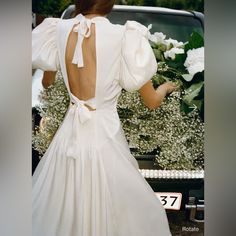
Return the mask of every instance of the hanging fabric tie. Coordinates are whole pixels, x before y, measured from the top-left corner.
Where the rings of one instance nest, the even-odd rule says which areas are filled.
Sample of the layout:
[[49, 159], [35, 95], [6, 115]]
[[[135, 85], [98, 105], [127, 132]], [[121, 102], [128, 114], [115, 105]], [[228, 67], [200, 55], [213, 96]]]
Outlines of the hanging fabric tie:
[[70, 108], [69, 112], [73, 115], [72, 126], [71, 138], [69, 139], [71, 140], [69, 144], [68, 145], [67, 152], [67, 156], [76, 159], [76, 155], [74, 155], [76, 152], [76, 147], [79, 142], [79, 138], [78, 134], [79, 130], [79, 123], [82, 124], [86, 123], [86, 122], [92, 118], [91, 112], [86, 105], [90, 105], [88, 106], [95, 110], [97, 110], [96, 109], [92, 103], [87, 101], [81, 100], [76, 97], [72, 94], [71, 95], [71, 101]]
[[90, 37], [91, 33], [91, 26], [93, 22], [94, 24], [93, 19], [90, 19], [86, 18], [81, 14], [80, 14], [75, 17], [77, 25], [73, 28], [73, 31], [78, 33], [78, 39], [76, 45], [74, 54], [72, 62], [73, 64], [77, 64], [78, 67], [83, 67], [84, 65], [83, 58], [82, 45], [84, 38], [86, 38]]

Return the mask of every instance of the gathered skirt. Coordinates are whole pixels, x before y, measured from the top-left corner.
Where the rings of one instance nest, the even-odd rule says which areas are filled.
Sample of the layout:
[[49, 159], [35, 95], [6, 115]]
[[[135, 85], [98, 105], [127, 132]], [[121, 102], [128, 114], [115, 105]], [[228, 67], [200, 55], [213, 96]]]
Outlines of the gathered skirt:
[[[73, 148], [71, 149], [72, 142], [70, 134], [73, 128], [71, 124], [70, 116], [68, 115], [54, 137], [49, 147], [39, 163], [33, 175], [32, 222], [32, 228], [33, 236], [169, 236], [171, 235], [165, 210], [153, 191], [138, 169], [138, 164], [135, 158], [131, 154], [123, 133], [122, 129], [118, 129], [115, 134], [109, 137], [100, 145], [94, 145], [94, 141], [88, 138], [94, 127], [93, 118], [84, 126], [80, 133], [80, 138], [82, 145], [73, 144]], [[90, 131], [85, 135], [86, 129]], [[70, 147], [70, 153], [67, 152]], [[98, 127], [103, 130], [102, 126]]]

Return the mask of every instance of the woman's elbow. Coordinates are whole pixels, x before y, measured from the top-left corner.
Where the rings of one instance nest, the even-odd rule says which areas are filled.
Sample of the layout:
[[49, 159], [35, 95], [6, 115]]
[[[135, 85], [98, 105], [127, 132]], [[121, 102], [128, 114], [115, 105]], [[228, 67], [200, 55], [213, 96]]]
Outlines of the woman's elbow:
[[52, 86], [52, 83], [51, 82], [46, 80], [42, 80], [42, 84], [43, 88], [47, 89], [51, 84]]
[[143, 85], [139, 91], [143, 102], [145, 106], [151, 110], [155, 110], [156, 109], [161, 105], [162, 101], [162, 100], [159, 94], [157, 94], [157, 93], [153, 86], [151, 81], [149, 81], [144, 85]]
[[51, 85], [52, 85], [55, 80], [55, 78], [56, 72], [52, 71], [53, 72], [49, 71], [44, 71], [42, 82], [43, 87], [46, 88], [47, 88]]

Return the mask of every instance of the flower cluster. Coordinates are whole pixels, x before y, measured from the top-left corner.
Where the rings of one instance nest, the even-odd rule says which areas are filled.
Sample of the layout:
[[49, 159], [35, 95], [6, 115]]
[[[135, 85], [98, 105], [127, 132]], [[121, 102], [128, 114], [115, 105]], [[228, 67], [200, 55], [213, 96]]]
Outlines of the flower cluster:
[[204, 137], [204, 124], [199, 115], [197, 109], [194, 110], [187, 114], [186, 114], [180, 110], [181, 91], [175, 91], [166, 98], [158, 109], [150, 111], [149, 109], [144, 106], [138, 92], [128, 93], [123, 91], [119, 99], [118, 106], [118, 111], [126, 137], [128, 140], [133, 155], [136, 155], [150, 153], [155, 155], [156, 161], [161, 168], [172, 170], [193, 170], [202, 169], [204, 165], [203, 159]]
[[[151, 35], [150, 31], [148, 36], [152, 47], [156, 57], [158, 64], [158, 68], [154, 84], [156, 87], [161, 84], [167, 81], [171, 81], [175, 82], [184, 90], [184, 94], [181, 101], [181, 110], [186, 113], [190, 112], [194, 109], [198, 109], [203, 119], [204, 91], [204, 41], [201, 35], [196, 32], [193, 32], [190, 37], [188, 42], [183, 43], [171, 38], [166, 39], [166, 35], [160, 32], [156, 32]], [[151, 25], [147, 28], [151, 29]]]
[[43, 90], [40, 95], [40, 104], [36, 107], [39, 113], [42, 118], [39, 126], [35, 127], [35, 131], [33, 131], [32, 142], [34, 149], [38, 151], [40, 155], [43, 155], [47, 149], [58, 128], [63, 120], [69, 104], [69, 96], [66, 88], [64, 83], [62, 75], [60, 71], [57, 71], [56, 78], [54, 84]]
[[193, 49], [189, 50], [187, 53], [187, 58], [184, 64], [184, 66], [186, 66], [188, 71], [190, 75], [194, 76], [197, 72], [202, 72], [204, 69], [204, 47], [199, 47], [201, 48]]

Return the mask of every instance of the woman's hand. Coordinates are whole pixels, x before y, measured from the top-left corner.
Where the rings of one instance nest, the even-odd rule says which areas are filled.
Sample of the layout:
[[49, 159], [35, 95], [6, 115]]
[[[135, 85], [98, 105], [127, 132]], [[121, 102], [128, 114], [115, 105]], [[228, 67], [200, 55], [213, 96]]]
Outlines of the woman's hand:
[[157, 96], [158, 94], [159, 99], [161, 102], [162, 104], [162, 102], [167, 95], [168, 95], [176, 89], [178, 88], [177, 85], [176, 86], [173, 82], [167, 81], [169, 82], [166, 82], [162, 84], [159, 86], [158, 87], [156, 90]]
[[174, 83], [169, 81], [167, 82], [166, 82], [159, 86], [158, 89], [160, 86], [162, 90], [163, 89], [165, 92], [165, 96], [169, 94], [178, 88], [178, 86]]
[[151, 80], [144, 85], [142, 87], [139, 91], [141, 96], [144, 103], [148, 108], [152, 110], [157, 108], [160, 106], [164, 99], [166, 95], [167, 95], [179, 87], [172, 82], [165, 82], [165, 83], [161, 85], [155, 90], [152, 84]]

